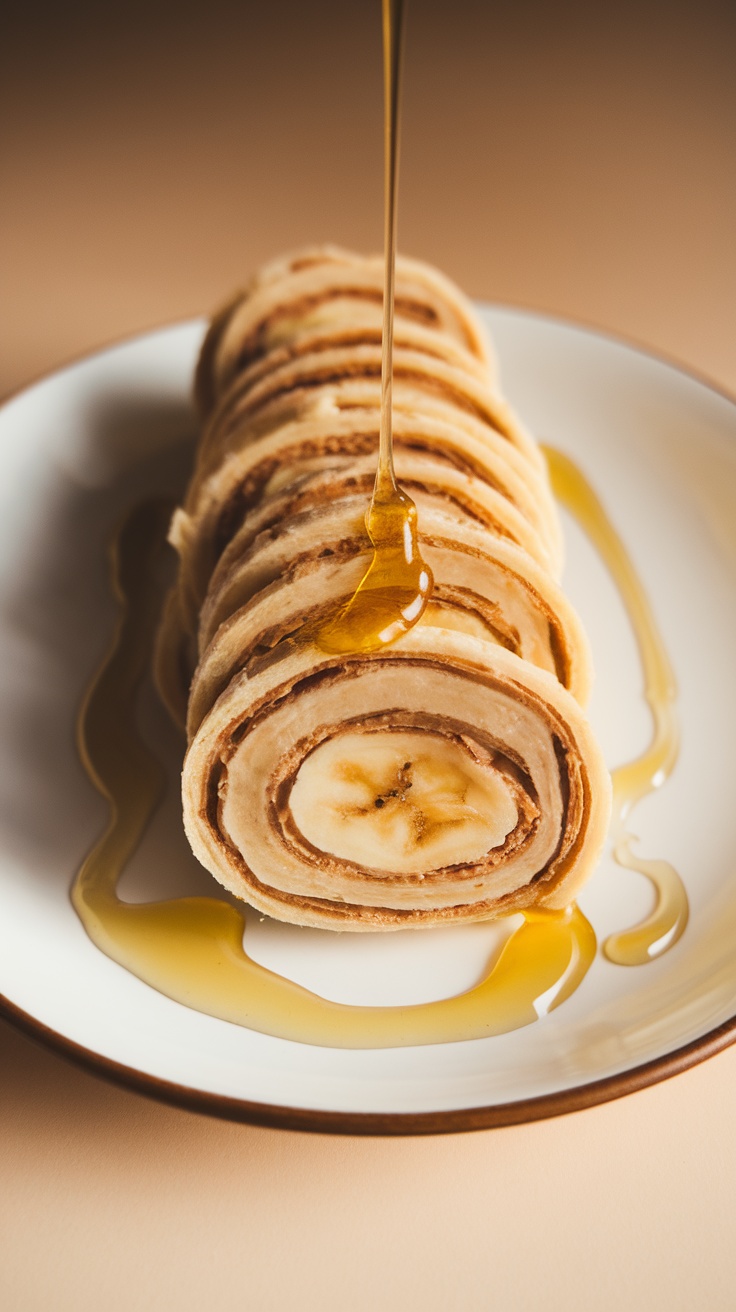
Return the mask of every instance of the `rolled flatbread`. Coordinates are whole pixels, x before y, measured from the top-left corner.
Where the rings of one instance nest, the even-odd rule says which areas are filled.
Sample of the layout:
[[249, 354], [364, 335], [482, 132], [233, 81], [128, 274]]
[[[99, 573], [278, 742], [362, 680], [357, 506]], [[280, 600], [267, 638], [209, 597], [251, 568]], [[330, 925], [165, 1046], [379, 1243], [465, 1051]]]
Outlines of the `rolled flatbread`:
[[400, 260], [397, 271], [394, 429], [396, 476], [417, 505], [421, 553], [434, 574], [434, 593], [418, 625], [379, 651], [329, 655], [319, 647], [318, 631], [352, 596], [372, 559], [364, 519], [375, 473], [379, 428], [382, 261], [326, 247], [297, 253], [269, 265], [212, 320], [195, 378], [204, 427], [191, 484], [170, 528], [180, 567], [164, 611], [157, 648], [158, 686], [189, 737], [182, 784], [184, 823], [194, 853], [225, 886], [263, 912], [294, 923], [340, 929], [388, 929], [492, 918], [533, 907], [564, 908], [596, 865], [610, 816], [610, 779], [584, 711], [592, 677], [591, 655], [580, 621], [561, 590], [562, 536], [542, 454], [501, 395], [492, 350], [470, 304], [445, 277], [416, 261]]

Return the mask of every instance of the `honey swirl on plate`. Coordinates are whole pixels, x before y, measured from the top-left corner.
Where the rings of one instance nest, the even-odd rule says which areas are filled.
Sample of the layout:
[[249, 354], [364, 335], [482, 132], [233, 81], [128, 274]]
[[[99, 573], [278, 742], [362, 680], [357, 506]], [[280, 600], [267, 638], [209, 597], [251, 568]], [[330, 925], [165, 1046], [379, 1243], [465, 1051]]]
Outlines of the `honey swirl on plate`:
[[612, 841], [614, 858], [620, 865], [646, 876], [655, 888], [656, 902], [651, 914], [635, 927], [609, 936], [602, 947], [609, 960], [622, 965], [641, 965], [661, 955], [681, 937], [689, 917], [688, 897], [679, 873], [666, 860], [640, 857], [631, 848], [637, 840], [625, 826], [633, 806], [668, 780], [679, 754], [679, 726], [676, 708], [677, 689], [674, 674], [646, 594], [624, 545], [605, 512], [603, 506], [577, 466], [561, 452], [544, 447], [553, 488], [558, 499], [571, 512], [595, 546], [614, 579], [631, 622], [638, 645], [644, 678], [644, 694], [653, 718], [653, 734], [649, 746], [640, 756], [613, 771]]
[[[243, 945], [247, 913], [220, 898], [187, 897], [146, 904], [129, 904], [117, 897], [117, 883], [162, 795], [164, 771], [135, 728], [138, 690], [147, 673], [161, 601], [154, 566], [163, 546], [169, 515], [169, 505], [148, 502], [132, 512], [113, 546], [113, 585], [122, 611], [112, 647], [87, 695], [79, 718], [79, 749], [89, 776], [111, 806], [107, 829], [84, 862], [73, 887], [72, 900], [90, 938], [103, 952], [156, 990], [196, 1010], [274, 1036], [319, 1046], [366, 1048], [421, 1045], [486, 1037], [523, 1027], [558, 1006], [578, 988], [596, 954], [596, 933], [576, 905], [563, 912], [529, 911], [512, 930], [483, 981], [456, 997], [419, 1005], [391, 1007], [354, 1007], [326, 1000], [250, 959]], [[678, 939], [687, 921], [687, 899], [680, 878], [668, 863], [633, 856], [625, 822], [633, 805], [667, 778], [676, 760], [678, 742], [672, 674], [653, 616], [627, 553], [590, 486], [570, 458], [546, 448], [555, 493], [585, 528], [608, 566], [626, 604], [641, 651], [648, 700], [655, 718], [655, 735], [646, 753], [614, 772], [614, 852], [618, 860], [652, 879], [659, 895], [653, 914], [642, 924], [606, 940], [606, 956], [622, 964], [641, 964], [660, 954]]]
[[391, 643], [419, 621], [431, 596], [433, 584], [432, 571], [422, 559], [418, 541], [417, 512], [414, 501], [397, 485], [394, 469], [392, 423], [394, 301], [397, 225], [400, 93], [404, 20], [404, 0], [383, 0], [384, 110], [384, 238], [385, 266], [383, 311], [380, 430], [378, 464], [374, 492], [364, 521], [373, 550], [372, 560], [354, 595], [336, 615], [320, 627], [312, 640], [327, 653], [363, 652], [375, 650]]

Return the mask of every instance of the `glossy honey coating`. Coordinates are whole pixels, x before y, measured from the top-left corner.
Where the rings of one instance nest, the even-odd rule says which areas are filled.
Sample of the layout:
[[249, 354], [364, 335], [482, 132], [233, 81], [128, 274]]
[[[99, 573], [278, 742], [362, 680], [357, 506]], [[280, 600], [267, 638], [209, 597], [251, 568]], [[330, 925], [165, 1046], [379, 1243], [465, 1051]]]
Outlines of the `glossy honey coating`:
[[[340, 446], [302, 442], [295, 461], [260, 461], [260, 482], [231, 469], [235, 452], [277, 433], [300, 415], [307, 386], [319, 392], [312, 419], [324, 422], [332, 399], [324, 387], [339, 382], [344, 410], [351, 373], [371, 393], [371, 353], [376, 333], [375, 268], [327, 248], [271, 265], [215, 317], [202, 351], [194, 387], [202, 412], [212, 414], [188, 497], [171, 534], [181, 553], [180, 577], [167, 602], [158, 648], [158, 679], [175, 714], [189, 701], [190, 747], [184, 773], [185, 824], [195, 851], [227, 887], [286, 920], [345, 928], [387, 928], [524, 912], [482, 984], [457, 998], [411, 1008], [349, 1008], [322, 1000], [255, 964], [243, 950], [243, 914], [212, 898], [131, 907], [117, 898], [116, 881], [156, 801], [160, 781], [154, 760], [135, 734], [134, 684], [145, 668], [150, 611], [146, 561], [157, 536], [145, 511], [118, 543], [116, 591], [126, 608], [117, 638], [81, 713], [80, 747], [90, 775], [111, 804], [111, 824], [79, 872], [73, 900], [90, 936], [104, 951], [159, 990], [208, 1014], [297, 1041], [353, 1047], [442, 1042], [498, 1034], [528, 1023], [564, 1000], [581, 982], [595, 954], [595, 934], [571, 898], [594, 864], [605, 833], [610, 802], [606, 768], [570, 688], [583, 696], [588, 687], [568, 614], [568, 651], [553, 634], [557, 605], [526, 599], [531, 639], [514, 626], [514, 587], [529, 590], [529, 571], [491, 551], [490, 586], [435, 585], [412, 498], [395, 481], [393, 430], [396, 204], [402, 0], [384, 0], [386, 211], [378, 468], [364, 527], [372, 557], [355, 587], [335, 605], [319, 590], [308, 613], [281, 604], [280, 623], [259, 629], [272, 598], [260, 535], [273, 542], [281, 511], [302, 516]], [[438, 391], [457, 432], [480, 422], [489, 449], [526, 468], [541, 559], [556, 569], [560, 540], [539, 453], [498, 399], [483, 334], [450, 284], [427, 269], [406, 265], [398, 305], [404, 381], [418, 398], [426, 442]], [[463, 474], [476, 481], [475, 506], [495, 507], [495, 519], [476, 518], [523, 553], [524, 533], [510, 531], [499, 506], [509, 489], [493, 461], [485, 497], [477, 495], [488, 467], [477, 459], [449, 461], [459, 478], [446, 478], [442, 511], [458, 506]], [[670, 721], [663, 713], [651, 753], [618, 774], [617, 860], [636, 866], [623, 825], [627, 806], [645, 791], [648, 765], [672, 768]], [[667, 666], [616, 537], [594, 521], [607, 561], [628, 586], [652, 694]], [[662, 933], [674, 900], [663, 896], [646, 924], [607, 943], [611, 958], [628, 962], [662, 950], [682, 932], [683, 916]], [[288, 846], [266, 853], [265, 885], [249, 865], [253, 830], [268, 814]], [[558, 485], [586, 510], [596, 501], [562, 459], [553, 467]], [[307, 736], [298, 690], [321, 685], [323, 702]], [[344, 555], [360, 558], [364, 543], [355, 531], [320, 553]], [[211, 479], [230, 461], [229, 493], [218, 511]], [[287, 847], [298, 860], [290, 872], [272, 875]], [[355, 705], [344, 689], [369, 675]], [[275, 707], [284, 710], [280, 733], [268, 720]], [[348, 503], [357, 490], [348, 473], [343, 485]], [[211, 511], [198, 515], [203, 490]], [[142, 555], [144, 570], [128, 569]]]

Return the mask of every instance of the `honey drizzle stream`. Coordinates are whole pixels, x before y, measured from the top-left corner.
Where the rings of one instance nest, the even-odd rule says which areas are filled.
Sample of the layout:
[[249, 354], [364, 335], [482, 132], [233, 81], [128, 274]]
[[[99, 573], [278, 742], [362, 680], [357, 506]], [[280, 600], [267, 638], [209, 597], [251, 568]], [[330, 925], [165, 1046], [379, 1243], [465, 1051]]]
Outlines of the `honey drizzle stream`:
[[644, 694], [652, 714], [654, 731], [650, 744], [642, 755], [613, 771], [612, 839], [614, 859], [622, 866], [641, 873], [651, 881], [657, 894], [653, 912], [636, 927], [611, 935], [602, 946], [606, 957], [619, 965], [638, 965], [657, 958], [680, 938], [687, 924], [689, 912], [687, 895], [681, 877], [667, 860], [640, 858], [631, 848], [636, 839], [625, 827], [633, 806], [665, 782], [675, 766], [679, 751], [679, 727], [675, 704], [677, 692], [674, 673], [644, 590], [625, 547], [606, 514], [604, 508], [577, 466], [565, 455], [549, 447], [544, 448], [555, 496], [567, 507], [590, 538], [613, 577], [630, 618], [639, 649], [644, 678]]
[[489, 1036], [525, 1026], [560, 1004], [577, 988], [596, 954], [594, 931], [576, 906], [562, 912], [531, 912], [510, 935], [483, 981], [462, 995], [431, 1003], [396, 1007], [354, 1007], [328, 1001], [251, 960], [243, 948], [246, 913], [219, 898], [187, 897], [145, 904], [126, 903], [117, 896], [116, 884], [160, 799], [164, 772], [135, 729], [138, 688], [148, 669], [161, 597], [154, 579], [154, 565], [165, 536], [170, 508], [150, 502], [133, 511], [120, 534], [113, 550], [114, 587], [122, 613], [111, 649], [90, 689], [80, 713], [78, 739], [82, 760], [92, 781], [110, 805], [110, 820], [104, 833], [82, 865], [72, 890], [73, 903], [90, 938], [104, 953], [153, 988], [190, 1008], [273, 1036], [327, 1047], [376, 1048], [449, 1042]]
[[373, 558], [357, 589], [345, 606], [319, 629], [314, 640], [321, 649], [331, 653], [375, 650], [392, 642], [417, 623], [424, 611], [434, 586], [431, 571], [421, 556], [418, 539], [417, 512], [414, 501], [396, 484], [393, 457], [392, 410], [394, 298], [398, 200], [399, 114], [404, 17], [404, 0], [383, 0], [384, 112], [384, 241], [385, 265], [383, 315], [380, 431], [378, 466], [372, 499], [366, 515], [366, 529], [373, 548]]

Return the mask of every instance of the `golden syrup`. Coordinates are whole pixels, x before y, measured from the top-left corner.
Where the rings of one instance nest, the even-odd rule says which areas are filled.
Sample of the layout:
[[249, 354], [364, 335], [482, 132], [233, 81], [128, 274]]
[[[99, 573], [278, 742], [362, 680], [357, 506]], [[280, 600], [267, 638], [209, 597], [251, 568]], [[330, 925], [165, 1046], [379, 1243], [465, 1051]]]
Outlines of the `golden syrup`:
[[[254, 962], [245, 951], [246, 912], [220, 898], [187, 897], [146, 904], [129, 904], [118, 898], [117, 883], [161, 797], [164, 772], [135, 729], [138, 689], [149, 667], [160, 602], [153, 566], [164, 537], [169, 508], [150, 503], [135, 510], [124, 526], [114, 549], [114, 587], [122, 610], [113, 645], [86, 698], [79, 720], [79, 748], [89, 776], [110, 805], [109, 825], [81, 867], [72, 891], [73, 903], [91, 940], [112, 959], [161, 993], [195, 1010], [277, 1037], [326, 1047], [378, 1048], [452, 1042], [504, 1033], [527, 1025], [562, 1003], [580, 984], [596, 955], [594, 929], [575, 905], [562, 912], [533, 911], [521, 916], [482, 982], [464, 993], [438, 1002], [400, 1007], [355, 1007], [329, 1001]], [[432, 576], [419, 551], [416, 505], [397, 485], [394, 472], [391, 413], [398, 159], [398, 126], [403, 0], [383, 0], [385, 113], [385, 276], [380, 443], [375, 489], [365, 520], [374, 556], [356, 592], [341, 612], [319, 629], [314, 640], [327, 652], [371, 651], [393, 641], [420, 619], [432, 591]], [[646, 694], [656, 725], [649, 751], [614, 773], [614, 839], [616, 860], [649, 876], [659, 893], [655, 911], [643, 924], [606, 940], [609, 959], [629, 965], [649, 960], [677, 940], [687, 921], [687, 900], [678, 875], [667, 862], [636, 859], [624, 824], [633, 805], [667, 777], [677, 757], [674, 682], [648, 603], [627, 554], [590, 487], [566, 456], [547, 450], [554, 489], [592, 538], [620, 589], [635, 628], [645, 670]]]
[[399, 114], [404, 12], [404, 0], [383, 0], [384, 102], [384, 235], [385, 269], [382, 342], [381, 409], [378, 467], [373, 497], [366, 515], [366, 527], [373, 550], [373, 558], [355, 593], [339, 613], [324, 624], [314, 637], [315, 644], [328, 653], [360, 652], [378, 649], [396, 640], [419, 621], [432, 592], [432, 572], [421, 557], [418, 538], [416, 505], [396, 483], [393, 456], [392, 407], [394, 304], [397, 219], [399, 139]]
[[657, 958], [680, 938], [687, 924], [689, 912], [687, 895], [680, 875], [667, 860], [640, 858], [631, 848], [636, 840], [625, 826], [633, 806], [665, 782], [675, 766], [679, 750], [679, 727], [675, 704], [677, 692], [674, 674], [647, 596], [624, 545], [607, 516], [603, 506], [577, 466], [565, 455], [547, 446], [545, 450], [555, 496], [571, 512], [595, 546], [614, 579], [630, 619], [640, 652], [644, 681], [644, 694], [653, 718], [653, 733], [649, 746], [639, 757], [612, 772], [613, 794], [612, 829], [614, 859], [621, 865], [649, 878], [657, 895], [654, 908], [646, 919], [634, 927], [608, 937], [603, 946], [604, 954], [616, 964], [638, 965]]
[[270, 1035], [314, 1045], [353, 1048], [379, 1048], [450, 1042], [495, 1035], [525, 1026], [561, 1004], [579, 986], [596, 954], [596, 940], [593, 928], [575, 905], [562, 912], [530, 911], [510, 934], [483, 981], [463, 994], [432, 1003], [393, 1007], [355, 1007], [328, 1001], [251, 960], [243, 946], [246, 912], [219, 898], [187, 897], [145, 904], [126, 903], [117, 896], [118, 881], [160, 799], [164, 780], [162, 769], [135, 729], [138, 690], [149, 666], [160, 601], [154, 566], [165, 537], [169, 509], [153, 503], [135, 509], [123, 528], [113, 551], [114, 587], [122, 612], [113, 644], [83, 704], [77, 731], [81, 756], [92, 781], [110, 804], [110, 819], [106, 830], [82, 865], [72, 891], [73, 904], [90, 938], [105, 954], [158, 991], [190, 1008]]

